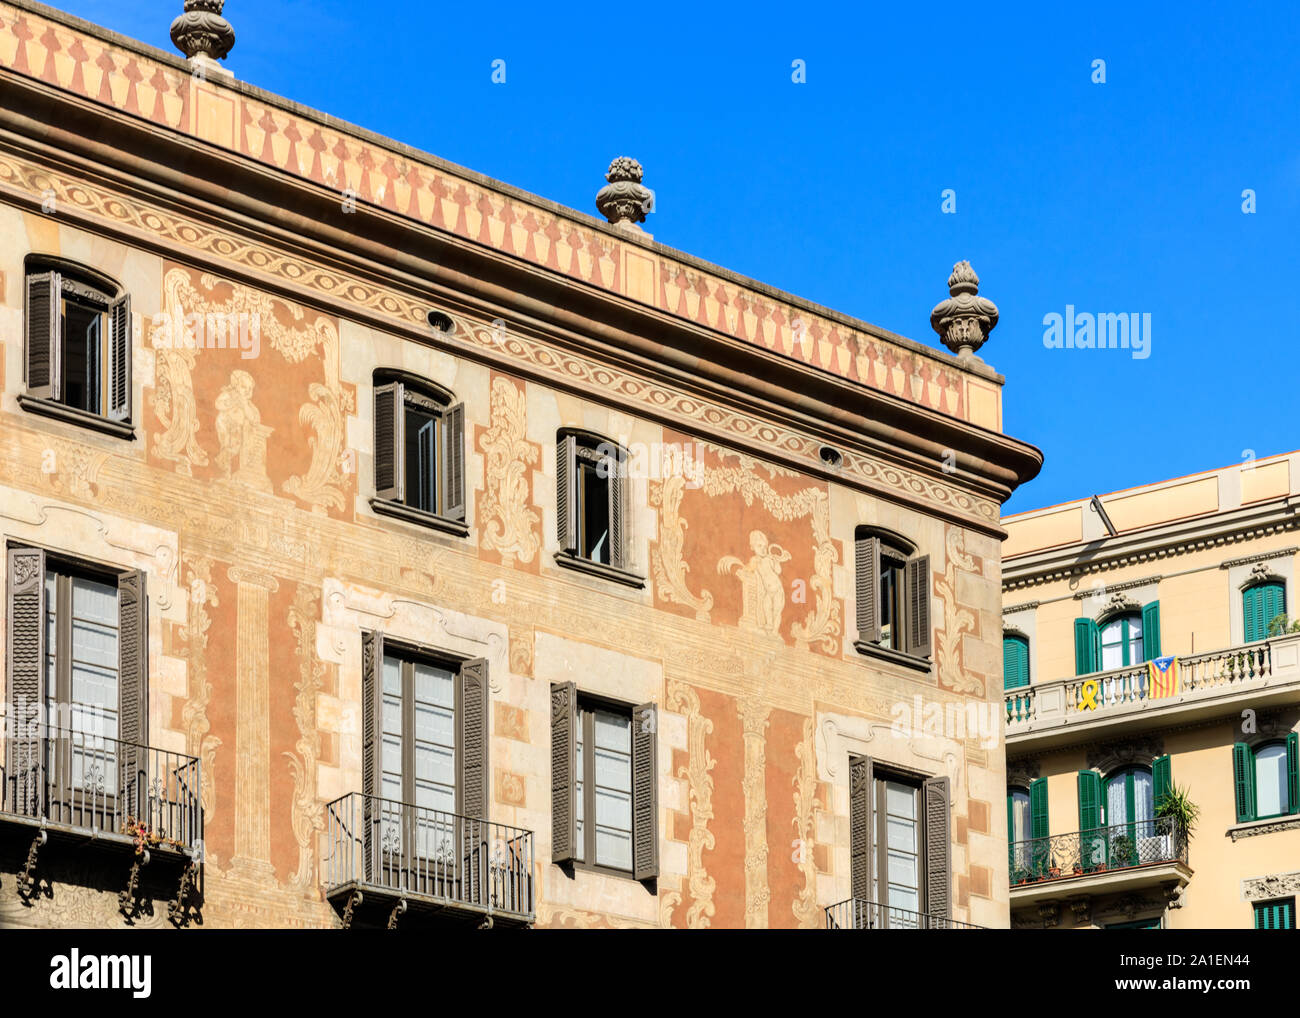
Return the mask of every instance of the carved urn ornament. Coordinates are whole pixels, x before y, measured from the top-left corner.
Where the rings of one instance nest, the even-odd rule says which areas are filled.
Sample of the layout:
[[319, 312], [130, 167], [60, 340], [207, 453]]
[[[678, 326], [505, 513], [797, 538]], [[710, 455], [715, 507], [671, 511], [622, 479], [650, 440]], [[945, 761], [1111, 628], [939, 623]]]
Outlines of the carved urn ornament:
[[235, 44], [235, 34], [231, 25], [222, 15], [225, 0], [185, 0], [184, 11], [171, 25], [170, 35], [173, 42], [188, 58], [205, 57], [213, 59], [225, 59]]
[[959, 356], [972, 355], [987, 341], [989, 334], [998, 322], [998, 309], [992, 301], [978, 295], [979, 278], [967, 260], [956, 263], [948, 280], [950, 297], [937, 305], [932, 311], [930, 320], [932, 327], [939, 335], [944, 345]]
[[652, 199], [652, 192], [642, 184], [643, 171], [639, 161], [628, 157], [617, 157], [611, 164], [605, 176], [608, 183], [597, 193], [596, 206], [612, 225], [627, 224], [632, 227], [644, 221]]

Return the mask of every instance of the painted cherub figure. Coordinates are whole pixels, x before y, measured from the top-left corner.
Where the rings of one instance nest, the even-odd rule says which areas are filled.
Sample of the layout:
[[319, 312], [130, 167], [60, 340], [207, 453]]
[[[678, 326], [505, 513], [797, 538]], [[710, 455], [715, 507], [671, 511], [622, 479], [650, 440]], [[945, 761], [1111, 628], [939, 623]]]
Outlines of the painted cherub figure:
[[781, 576], [781, 565], [791, 559], [791, 554], [778, 544], [771, 542], [762, 531], [754, 530], [748, 535], [752, 553], [747, 564], [734, 556], [725, 556], [718, 563], [719, 573], [735, 573], [742, 583], [742, 605], [741, 626], [778, 636], [785, 603], [785, 591]]

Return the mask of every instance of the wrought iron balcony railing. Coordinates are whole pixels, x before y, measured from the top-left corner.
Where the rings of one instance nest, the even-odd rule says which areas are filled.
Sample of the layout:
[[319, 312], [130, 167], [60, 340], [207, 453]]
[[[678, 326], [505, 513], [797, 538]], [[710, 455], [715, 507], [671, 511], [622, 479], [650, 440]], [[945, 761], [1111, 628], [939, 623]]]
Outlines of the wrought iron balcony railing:
[[1163, 817], [1011, 843], [1009, 850], [1009, 873], [1012, 888], [1060, 879], [1066, 879], [1171, 862], [1188, 863], [1188, 841], [1183, 830], [1174, 817]]
[[[1052, 717], [1074, 718], [1084, 712], [1095, 715], [1121, 711], [1148, 701], [1157, 701], [1146, 665], [1136, 666], [1064, 678], [1007, 690], [1004, 695], [1009, 736], [1030, 729], [1037, 722], [1049, 722]], [[1283, 636], [1223, 650], [1177, 657], [1178, 673], [1176, 695], [1193, 699], [1239, 688], [1244, 690], [1274, 676], [1274, 657], [1279, 644], [1300, 642], [1300, 636]]]
[[946, 917], [912, 911], [858, 898], [852, 898], [825, 908], [826, 928], [831, 930], [846, 929], [982, 929], [983, 927], [950, 919]]
[[530, 923], [534, 917], [534, 849], [532, 832], [502, 824], [352, 792], [330, 803], [327, 809], [328, 856], [325, 867], [327, 897], [349, 892], [370, 892], [402, 902], [414, 900]]
[[82, 832], [126, 843], [134, 842], [151, 850], [196, 856], [202, 841], [201, 775], [199, 758], [81, 730], [75, 725], [20, 721], [0, 716], [0, 817], [56, 831]]

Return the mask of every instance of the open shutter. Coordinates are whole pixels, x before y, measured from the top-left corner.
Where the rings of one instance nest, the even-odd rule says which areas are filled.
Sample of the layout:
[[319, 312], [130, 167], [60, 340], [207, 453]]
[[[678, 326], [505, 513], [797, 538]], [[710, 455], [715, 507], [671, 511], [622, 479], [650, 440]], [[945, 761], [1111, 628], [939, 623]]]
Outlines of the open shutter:
[[1280, 615], [1284, 615], [1286, 611], [1285, 585], [1281, 583], [1271, 583], [1266, 588], [1265, 601], [1264, 637], [1270, 636], [1269, 627], [1273, 620]]
[[1098, 670], [1098, 653], [1100, 638], [1098, 626], [1091, 618], [1076, 618], [1074, 626], [1075, 638], [1076, 675], [1090, 674]]
[[1003, 641], [1004, 655], [1004, 691], [1029, 685], [1028, 652], [1026, 640], [1015, 636], [1005, 636]]
[[1152, 766], [1154, 807], [1158, 810], [1164, 797], [1172, 792], [1173, 788], [1171, 766], [1171, 759], [1169, 755], [1164, 755], [1154, 759]]
[[1300, 733], [1294, 732], [1289, 732], [1286, 738], [1287, 769], [1288, 781], [1288, 811], [1293, 814], [1300, 813]]
[[442, 431], [444, 439], [443, 468], [443, 515], [448, 518], [463, 521], [466, 516], [465, 475], [465, 409], [462, 403], [453, 406], [446, 412]]
[[31, 396], [58, 400], [61, 395], [61, 372], [60, 309], [62, 280], [59, 272], [32, 274], [26, 278], [25, 298], [26, 362], [26, 390]]
[[0, 804], [7, 811], [27, 816], [43, 816], [42, 740], [44, 733], [40, 723], [46, 699], [46, 619], [45, 556], [42, 550], [22, 548], [8, 550], [6, 637], [8, 712], [13, 725], [5, 741], [6, 750], [4, 783], [0, 790]]
[[872, 898], [872, 846], [871, 799], [873, 779], [872, 759], [853, 755], [850, 759], [850, 865], [852, 898], [869, 902]]
[[461, 771], [459, 812], [472, 819], [489, 820], [489, 745], [488, 728], [489, 696], [488, 663], [484, 657], [465, 661], [461, 667], [461, 716], [460, 721]]
[[1101, 827], [1101, 778], [1097, 772], [1088, 770], [1078, 772], [1078, 795], [1079, 831], [1088, 831]]
[[1237, 822], [1246, 822], [1254, 819], [1254, 764], [1253, 755], [1248, 744], [1239, 742], [1233, 745], [1234, 792]]
[[923, 787], [926, 853], [926, 911], [929, 916], [952, 919], [952, 906], [950, 888], [950, 797], [949, 777], [927, 778]]
[[1143, 652], [1146, 660], [1153, 660], [1162, 656], [1160, 633], [1160, 614], [1158, 601], [1154, 601], [1142, 607]]
[[1246, 642], [1252, 642], [1265, 638], [1266, 628], [1262, 620], [1265, 612], [1264, 603], [1264, 589], [1261, 585], [1247, 588], [1243, 593], [1243, 606], [1244, 638]]
[[932, 649], [930, 556], [921, 556], [906, 563], [905, 579], [908, 601], [908, 653], [921, 657], [930, 657]]
[[362, 637], [362, 813], [363, 829], [353, 835], [362, 839], [360, 847], [364, 860], [364, 872], [367, 880], [374, 879], [379, 869], [379, 854], [381, 850], [379, 828], [383, 814], [383, 807], [375, 798], [382, 790], [381, 774], [382, 760], [381, 736], [383, 687], [382, 670], [384, 643], [382, 634], [375, 632], [363, 632]]
[[1034, 839], [1044, 839], [1049, 837], [1048, 786], [1047, 777], [1032, 780], [1029, 787], [1030, 799], [1031, 829], [1030, 836]]
[[131, 415], [133, 334], [129, 295], [124, 295], [111, 305], [110, 312], [110, 336], [107, 371], [108, 381], [108, 418], [117, 421], [128, 421]]
[[611, 456], [608, 461], [610, 469], [609, 483], [608, 487], [610, 503], [610, 563], [617, 568], [626, 568], [628, 557], [625, 526], [626, 522], [626, 486], [624, 482], [625, 469], [621, 460], [616, 456]]
[[878, 643], [881, 638], [878, 595], [880, 583], [880, 540], [874, 537], [862, 537], [855, 540], [856, 614], [860, 641], [866, 643]]
[[148, 771], [148, 715], [147, 674], [148, 652], [147, 627], [147, 603], [144, 573], [132, 570], [118, 578], [119, 637], [119, 738], [122, 742], [120, 765], [122, 773], [121, 786], [126, 797], [126, 815], [137, 820], [145, 816], [150, 778]]
[[574, 800], [576, 776], [577, 685], [570, 682], [551, 684], [551, 792], [552, 814], [552, 861], [557, 864], [574, 860], [577, 850], [576, 814]]
[[556, 494], [557, 536], [560, 552], [572, 554], [576, 552], [577, 545], [576, 524], [576, 438], [572, 435], [563, 435], [557, 443], [557, 490]]
[[401, 502], [405, 496], [404, 474], [405, 456], [403, 386], [399, 381], [377, 386], [374, 391], [375, 403], [375, 437], [374, 460], [376, 494], [379, 498]]
[[634, 877], [639, 881], [658, 877], [659, 865], [658, 853], [657, 768], [657, 709], [655, 704], [647, 703], [636, 707], [633, 712], [632, 748], [633, 830], [633, 861]]

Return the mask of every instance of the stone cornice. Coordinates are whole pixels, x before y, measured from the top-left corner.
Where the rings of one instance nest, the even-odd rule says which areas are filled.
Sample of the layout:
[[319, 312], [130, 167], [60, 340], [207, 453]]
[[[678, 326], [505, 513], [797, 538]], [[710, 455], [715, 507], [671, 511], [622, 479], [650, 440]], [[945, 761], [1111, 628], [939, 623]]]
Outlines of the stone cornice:
[[1096, 590], [1088, 590], [1076, 592], [1072, 596], [1074, 600], [1084, 600], [1101, 596], [1107, 596], [1113, 593], [1158, 583], [1163, 577], [1157, 575], [1118, 583], [1106, 583], [1103, 592]]
[[1287, 558], [1300, 552], [1300, 547], [1294, 546], [1226, 561], [1220, 564], [1219, 569], [1229, 569], [1258, 562], [1264, 562]]
[[1004, 616], [1022, 611], [1034, 609], [1038, 607], [1040, 602], [1036, 600], [1025, 602], [1018, 604], [1003, 607], [1002, 612]]

